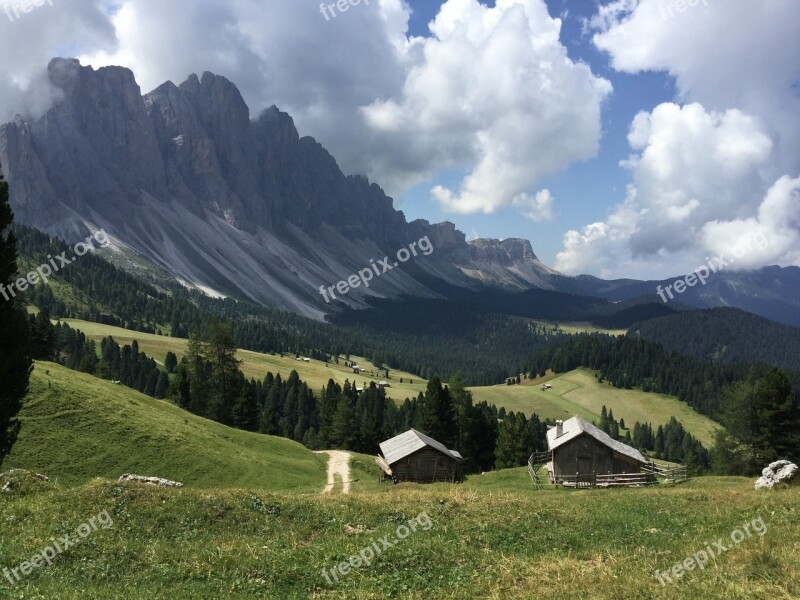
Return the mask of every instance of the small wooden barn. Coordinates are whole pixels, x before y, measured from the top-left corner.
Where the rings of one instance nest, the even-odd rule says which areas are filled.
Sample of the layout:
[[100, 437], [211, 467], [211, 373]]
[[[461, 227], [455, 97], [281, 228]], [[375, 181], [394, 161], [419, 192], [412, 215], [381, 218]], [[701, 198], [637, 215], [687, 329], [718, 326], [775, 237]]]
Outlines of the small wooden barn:
[[649, 461], [636, 449], [614, 439], [592, 424], [578, 417], [574, 417], [564, 422], [558, 421], [555, 427], [550, 428], [546, 434], [551, 457], [548, 469], [552, 483], [569, 485], [570, 481], [578, 485], [582, 482], [600, 483], [605, 478], [613, 478], [606, 481], [624, 481], [626, 473], [632, 476], [628, 478], [630, 484], [638, 483], [639, 479], [638, 474], [648, 467]]
[[459, 452], [448, 448], [439, 442], [414, 429], [410, 430], [380, 444], [381, 454], [375, 459], [382, 472], [382, 479], [391, 479], [394, 483], [403, 482], [429, 483], [434, 482], [456, 482], [462, 479], [462, 464], [463, 458]]

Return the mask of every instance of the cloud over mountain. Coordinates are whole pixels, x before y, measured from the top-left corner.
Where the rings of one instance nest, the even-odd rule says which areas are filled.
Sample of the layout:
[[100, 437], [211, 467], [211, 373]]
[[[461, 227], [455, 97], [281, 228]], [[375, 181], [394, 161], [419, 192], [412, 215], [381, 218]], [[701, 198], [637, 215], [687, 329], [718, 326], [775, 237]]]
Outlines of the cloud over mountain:
[[652, 0], [620, 0], [603, 6], [588, 27], [595, 30], [595, 47], [609, 54], [613, 67], [622, 72], [665, 71], [676, 78], [680, 96], [675, 103], [665, 103], [638, 115], [631, 125], [628, 139], [634, 154], [620, 165], [632, 172], [627, 194], [604, 221], [587, 225], [584, 231], [568, 231], [555, 267], [569, 273], [592, 272], [607, 276], [665, 276], [683, 271], [710, 254], [730, 250], [745, 236], [758, 234], [770, 241], [767, 249], [749, 255], [737, 267], [756, 267], [768, 264], [798, 264], [800, 233], [795, 215], [800, 209], [795, 178], [800, 175], [800, 96], [796, 87], [800, 77], [800, 42], [795, 33], [800, 25], [800, 14], [792, 4], [773, 0], [755, 3], [740, 0], [699, 2], [680, 11], [673, 5]]

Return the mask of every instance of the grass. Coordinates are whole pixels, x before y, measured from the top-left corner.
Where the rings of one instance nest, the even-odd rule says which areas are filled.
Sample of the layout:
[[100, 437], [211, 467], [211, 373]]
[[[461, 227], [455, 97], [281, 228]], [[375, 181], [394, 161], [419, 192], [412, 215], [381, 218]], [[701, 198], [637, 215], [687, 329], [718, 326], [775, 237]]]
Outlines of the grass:
[[[468, 599], [472, 598], [713, 599], [787, 599], [800, 597], [800, 488], [755, 493], [751, 481], [737, 478], [701, 478], [675, 488], [578, 491], [532, 491], [523, 468], [474, 477], [463, 485], [395, 486], [378, 493], [356, 493], [349, 496], [283, 495], [252, 487], [218, 490], [156, 489], [98, 478], [74, 489], [39, 481], [0, 496], [0, 565], [12, 568], [106, 509], [113, 520], [112, 528], [100, 529], [57, 558], [52, 566], [37, 569], [5, 593], [14, 598], [176, 598], [350, 598]], [[665, 588], [655, 578], [655, 570], [667, 570], [722, 537], [732, 549]], [[385, 536], [394, 544], [367, 565], [328, 583], [322, 573], [375, 543]], [[768, 530], [733, 546], [729, 540], [732, 532], [761, 516]], [[403, 540], [397, 537], [398, 528], [423, 512], [431, 519]]]
[[549, 329], [557, 329], [564, 333], [570, 334], [587, 333], [603, 333], [616, 336], [627, 334], [627, 329], [609, 329], [597, 326], [587, 322], [560, 322], [541, 320], [534, 320], [534, 322], [543, 326]]
[[[18, 472], [1, 477], [16, 482], [10, 492], [0, 493], [0, 568], [15, 568], [78, 527], [107, 510], [114, 524], [98, 529], [42, 567], [12, 584], [0, 575], [0, 597], [79, 599], [221, 598], [464, 599], [503, 598], [604, 599], [787, 599], [800, 597], [800, 486], [757, 492], [749, 478], [703, 477], [680, 485], [641, 489], [534, 491], [524, 467], [470, 476], [463, 485], [379, 485], [372, 456], [353, 454], [351, 495], [323, 494], [326, 458], [290, 441], [232, 430], [124, 388], [47, 363], [38, 363], [23, 412], [21, 435], [2, 469], [18, 467], [49, 474], [49, 482]], [[731, 548], [707, 564], [663, 587], [655, 578], [717, 540]], [[321, 574], [375, 543], [382, 551], [370, 564], [334, 578]], [[115, 481], [125, 470], [176, 479], [188, 485], [178, 490]], [[732, 544], [731, 534], [759, 518], [766, 524], [767, 532]], [[423, 513], [430, 519], [401, 541], [399, 528]]]
[[[590, 369], [578, 369], [558, 376], [551, 375], [537, 380], [525, 380], [523, 384], [511, 386], [502, 385], [477, 388], [471, 388], [475, 400], [493, 403], [499, 406], [505, 406], [507, 410], [522, 411], [529, 415], [536, 413], [543, 418], [547, 417], [565, 419], [575, 415], [591, 420], [599, 420], [602, 405], [613, 411], [616, 419], [624, 418], [626, 426], [632, 428], [635, 422], [650, 422], [656, 427], [661, 424], [666, 424], [673, 415], [679, 422], [708, 448], [712, 443], [713, 435], [720, 425], [695, 411], [686, 403], [667, 395], [644, 392], [640, 390], [625, 390], [616, 388], [606, 382], [600, 384]], [[544, 380], [553, 387], [545, 391], [540, 388]]]
[[[535, 412], [542, 418], [564, 419], [576, 415], [589, 420], [599, 420], [601, 408], [604, 404], [631, 427], [637, 421], [650, 422], [655, 426], [666, 424], [673, 415], [698, 439], [707, 447], [711, 445], [713, 434], [719, 427], [715, 422], [696, 412], [687, 404], [672, 396], [643, 392], [639, 390], [620, 390], [607, 383], [600, 384], [589, 369], [579, 369], [559, 376], [552, 375], [533, 381], [527, 380], [521, 385], [510, 386], [504, 385], [469, 388], [477, 402], [486, 401], [497, 406], [531, 415]], [[384, 380], [383, 372], [378, 371], [363, 357], [350, 357], [360, 365], [371, 367], [372, 373], [354, 375], [351, 368], [345, 367], [343, 356], [339, 365], [311, 359], [309, 362], [297, 361], [293, 355], [282, 356], [239, 350], [236, 355], [242, 362], [241, 368], [248, 378], [262, 379], [268, 370], [285, 378], [293, 370], [297, 370], [301, 378], [315, 390], [321, 389], [331, 378], [343, 385], [345, 380], [356, 381], [361, 385]], [[137, 339], [141, 351], [161, 362], [169, 350], [181, 358], [186, 351], [187, 340], [136, 332], [107, 325], [71, 319], [66, 319], [69, 325], [82, 331], [90, 338], [98, 341], [110, 334], [120, 344], [128, 344]], [[386, 389], [388, 396], [399, 402], [425, 391], [426, 381], [412, 374], [400, 371], [390, 371], [390, 388]], [[545, 392], [540, 389], [543, 380], [554, 386]]]
[[273, 491], [296, 492], [317, 492], [323, 489], [326, 479], [327, 457], [314, 454], [299, 444], [286, 439], [235, 430], [191, 414], [169, 403], [153, 399], [125, 387], [69, 370], [52, 363], [37, 363], [31, 379], [30, 390], [20, 414], [22, 425], [20, 436], [11, 453], [3, 462], [3, 469], [20, 468], [41, 472], [65, 484], [81, 484], [96, 476], [115, 479], [124, 473], [163, 477], [201, 488], [253, 486]]

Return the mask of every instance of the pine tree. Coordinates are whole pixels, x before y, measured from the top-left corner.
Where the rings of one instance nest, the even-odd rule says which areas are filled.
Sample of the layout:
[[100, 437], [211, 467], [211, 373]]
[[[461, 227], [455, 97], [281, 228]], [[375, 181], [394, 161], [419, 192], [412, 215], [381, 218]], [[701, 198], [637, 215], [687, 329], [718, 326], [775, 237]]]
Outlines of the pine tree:
[[179, 406], [189, 411], [192, 403], [190, 376], [189, 370], [185, 361], [178, 366], [175, 380], [173, 383], [170, 395]]
[[763, 378], [757, 379], [752, 375], [746, 380], [737, 382], [724, 390], [720, 410], [720, 419], [729, 434], [718, 436], [715, 443], [720, 446], [714, 450], [714, 471], [721, 474], [731, 472], [744, 475], [757, 474], [767, 464], [779, 458], [794, 460], [800, 459], [800, 442], [797, 434], [800, 423], [797, 402], [788, 379], [780, 369], [773, 369]]
[[602, 405], [599, 425], [598, 426], [602, 431], [608, 433], [609, 429], [609, 421], [607, 409], [605, 405]]
[[514, 437], [516, 428], [516, 414], [512, 411], [506, 415], [500, 424], [496, 443], [495, 454], [495, 468], [499, 469], [517, 467]]
[[54, 329], [50, 320], [50, 310], [44, 307], [36, 316], [32, 316], [30, 320], [30, 326], [31, 354], [34, 359], [48, 361], [53, 360], [53, 349], [55, 341], [54, 336]]
[[243, 392], [236, 400], [232, 410], [232, 422], [233, 426], [246, 431], [258, 431], [260, 409], [258, 402], [255, 385], [252, 383], [244, 386]]
[[169, 391], [169, 378], [166, 372], [160, 372], [158, 377], [158, 381], [155, 390], [155, 398], [162, 399], [166, 398]]
[[609, 429], [608, 433], [611, 438], [615, 440], [619, 440], [619, 426], [617, 422], [613, 420], [609, 420]]
[[655, 437], [653, 450], [656, 458], [663, 458], [665, 446], [664, 431], [663, 426], [659, 426]]
[[787, 459], [800, 462], [800, 410], [788, 378], [784, 372], [775, 368], [757, 383], [755, 394], [756, 404], [755, 416], [757, 425], [753, 442], [757, 450], [759, 458], [766, 463], [780, 459]]
[[10, 229], [13, 219], [8, 197], [8, 185], [0, 178], [0, 287], [0, 334], [0, 423], [0, 461], [10, 451], [20, 427], [16, 417], [22, 406], [22, 400], [27, 392], [32, 365], [30, 350], [28, 321], [15, 290], [7, 289], [17, 276], [17, 241]]
[[339, 400], [337, 406], [337, 411], [334, 417], [331, 434], [331, 444], [333, 448], [348, 450], [353, 449], [357, 442], [356, 434], [353, 426], [356, 416], [354, 400], [346, 395], [342, 395]]
[[[333, 423], [337, 410], [338, 399], [343, 389], [330, 378], [322, 396], [319, 412], [319, 427], [318, 442], [321, 448], [328, 448], [332, 447], [331, 437], [332, 433]], [[349, 386], [349, 381], [345, 384]]]
[[177, 357], [172, 351], [168, 351], [166, 355], [164, 365], [169, 373], [174, 373], [177, 367], [178, 363]]
[[453, 447], [457, 442], [458, 435], [454, 408], [448, 389], [442, 386], [439, 376], [434, 376], [428, 383], [423, 402], [417, 409], [417, 428], [424, 433], [435, 439], [449, 448]]

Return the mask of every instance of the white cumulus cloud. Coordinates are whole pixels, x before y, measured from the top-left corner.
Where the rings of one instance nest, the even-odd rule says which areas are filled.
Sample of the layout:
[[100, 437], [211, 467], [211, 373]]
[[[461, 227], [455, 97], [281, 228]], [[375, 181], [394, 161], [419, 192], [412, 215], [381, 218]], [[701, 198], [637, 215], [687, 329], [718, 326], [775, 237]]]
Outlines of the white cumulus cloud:
[[515, 198], [535, 192], [542, 179], [597, 153], [601, 133], [600, 106], [611, 90], [610, 83], [593, 75], [587, 65], [571, 60], [559, 40], [561, 21], [550, 17], [544, 0], [498, 0], [492, 9], [475, 0], [447, 0], [431, 25], [431, 36], [413, 39], [407, 35], [411, 9], [404, 0], [371, 0], [332, 15], [321, 13], [319, 3], [290, 0], [196, 0], [187, 3], [156, 0], [70, 0], [47, 4], [14, 23], [0, 23], [0, 118], [5, 121], [18, 109], [43, 111], [53, 99], [46, 86], [32, 86], [52, 56], [74, 56], [95, 68], [117, 64], [131, 69], [145, 93], [168, 80], [179, 83], [190, 74], [211, 71], [228, 78], [239, 87], [254, 116], [273, 103], [293, 115], [301, 134], [314, 136], [331, 151], [346, 172], [366, 174], [396, 196], [447, 171], [466, 174], [458, 189], [435, 188], [433, 194], [447, 210], [460, 213], [489, 212], [512, 205]]
[[538, 192], [533, 196], [526, 194], [521, 194], [513, 199], [512, 205], [519, 210], [524, 217], [535, 222], [551, 221], [556, 218], [555, 199], [547, 188]]
[[435, 185], [431, 194], [447, 211], [461, 213], [489, 213], [514, 204], [514, 200], [530, 193], [544, 178], [568, 167], [573, 162], [596, 156], [601, 134], [601, 106], [612, 87], [608, 81], [594, 76], [586, 65], [572, 61], [559, 40], [561, 21], [550, 17], [542, 0], [499, 0], [492, 9], [474, 0], [448, 0], [431, 26], [433, 37], [413, 40], [408, 49], [411, 65], [400, 93], [376, 101], [364, 110], [367, 121], [375, 131], [401, 141], [408, 154], [401, 160], [407, 171], [394, 174], [414, 183], [426, 174], [445, 168], [459, 168], [468, 172], [456, 190]]
[[676, 79], [679, 97], [673, 102], [639, 114], [632, 122], [628, 138], [633, 154], [621, 165], [631, 172], [631, 182], [625, 200], [611, 211], [606, 221], [587, 226], [584, 231], [569, 231], [555, 266], [569, 273], [588, 272], [610, 276], [662, 277], [689, 271], [707, 256], [741, 248], [745, 239], [763, 240], [736, 262], [737, 268], [753, 268], [771, 264], [799, 264], [800, 246], [797, 221], [789, 216], [797, 207], [796, 178], [800, 173], [800, 41], [795, 32], [800, 28], [800, 11], [795, 3], [778, 0], [713, 0], [676, 3], [668, 0], [616, 0], [599, 7], [596, 16], [585, 25], [598, 49], [607, 53], [615, 70], [633, 74], [648, 70], [666, 72]]
[[737, 263], [738, 268], [760, 266], [774, 262], [792, 262], [791, 247], [785, 241], [797, 240], [797, 219], [787, 218], [798, 205], [791, 200], [794, 180], [783, 178], [771, 188], [765, 175], [773, 155], [773, 143], [755, 119], [735, 109], [721, 113], [707, 112], [699, 103], [683, 106], [665, 102], [649, 113], [640, 113], [632, 123], [628, 140], [634, 152], [623, 164], [633, 175], [625, 201], [613, 209], [606, 221], [589, 225], [583, 232], [571, 231], [566, 234], [563, 249], [557, 256], [556, 268], [568, 273], [590, 272], [609, 276], [634, 275], [646, 278], [657, 278], [678, 274], [701, 262], [707, 254], [728, 251], [746, 237], [755, 235], [770, 241], [770, 248], [748, 253], [748, 259]]

